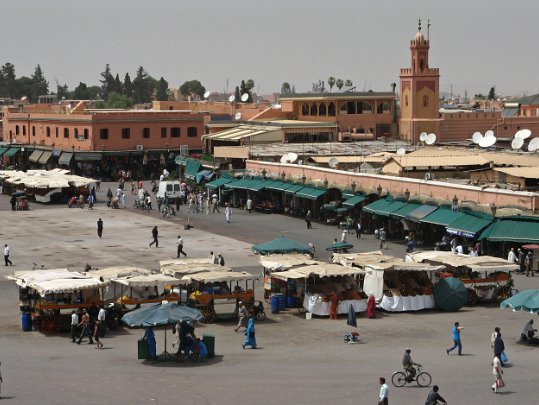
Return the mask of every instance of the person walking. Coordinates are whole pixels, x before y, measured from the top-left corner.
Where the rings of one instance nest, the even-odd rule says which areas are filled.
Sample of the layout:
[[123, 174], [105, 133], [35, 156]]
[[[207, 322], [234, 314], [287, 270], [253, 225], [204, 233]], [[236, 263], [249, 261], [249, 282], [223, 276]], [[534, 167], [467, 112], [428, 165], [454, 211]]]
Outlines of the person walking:
[[101, 218], [99, 218], [97, 222], [97, 233], [99, 238], [102, 238], [103, 230], [103, 222]]
[[458, 347], [458, 355], [462, 355], [462, 345], [460, 335], [461, 331], [465, 328], [460, 326], [459, 322], [455, 322], [455, 323], [452, 329], [452, 339], [453, 337], [454, 344], [451, 348], [446, 350], [447, 356], [453, 350]]
[[158, 242], [159, 244], [158, 237], [158, 230], [157, 226], [154, 226], [152, 230], [152, 235], [153, 241], [149, 243], [150, 248], [154, 243], [156, 246], [157, 249], [158, 247]]
[[349, 232], [345, 229], [344, 229], [341, 235], [341, 241], [342, 243], [346, 243], [347, 241], [347, 232]]
[[491, 388], [495, 393], [499, 393], [499, 389], [505, 386], [505, 384], [502, 377], [503, 373], [503, 370], [502, 370], [500, 358], [496, 356], [495, 355], [492, 364], [493, 367], [492, 372], [495, 377], [495, 381]]
[[373, 292], [369, 292], [369, 296], [367, 304], [367, 315], [369, 319], [373, 319], [376, 318], [376, 314], [375, 312], [376, 308], [376, 304], [375, 299]]
[[250, 215], [252, 212], [253, 202], [250, 196], [248, 196], [246, 203], [246, 209]]
[[238, 311], [238, 315], [239, 319], [237, 327], [235, 329], [236, 332], [238, 332], [239, 328], [243, 326], [244, 322], [248, 317], [248, 311], [246, 307], [241, 300], [238, 303], [239, 306]]
[[434, 385], [428, 395], [425, 405], [437, 405], [440, 403], [447, 405], [447, 401], [438, 393], [439, 389], [438, 385]]
[[88, 208], [89, 210], [93, 210], [93, 208], [95, 201], [95, 197], [91, 193], [88, 197], [87, 201], [88, 203]]
[[499, 358], [502, 368], [504, 365], [504, 363], [502, 359], [505, 348], [504, 343], [501, 336], [501, 333], [498, 327], [498, 332], [494, 342], [493, 351], [494, 349], [494, 356]]
[[526, 273], [526, 277], [528, 277], [531, 270], [531, 276], [534, 277], [533, 257], [533, 252], [530, 250], [526, 256], [525, 261]]
[[526, 255], [524, 251], [520, 248], [518, 250], [518, 256], [519, 272], [522, 274], [524, 274], [526, 268], [525, 263]]
[[245, 335], [246, 337], [242, 346], [243, 350], [247, 346], [251, 346], [252, 349], [256, 349], [257, 347], [256, 339], [255, 334], [254, 317], [250, 317], [248, 321], [248, 323], [247, 327], [245, 331]]
[[385, 230], [383, 226], [379, 231], [380, 247], [380, 249], [387, 249], [387, 243], [386, 241], [387, 235]]
[[225, 265], [225, 261], [224, 258], [221, 253], [218, 253], [217, 259], [218, 263], [217, 264], [221, 265], [219, 266], [223, 266]]
[[88, 344], [94, 344], [93, 339], [89, 329], [90, 325], [90, 317], [86, 309], [83, 309], [83, 314], [81, 320], [81, 321], [78, 325], [79, 328], [81, 328], [81, 333], [78, 341], [76, 343], [80, 345], [83, 338], [86, 336], [90, 339]]
[[507, 260], [513, 264], [513, 263], [517, 263], [518, 261], [517, 257], [515, 253], [515, 249], [513, 248], [511, 248], [508, 254]]
[[10, 248], [6, 242], [4, 249], [4, 254], [5, 266], [11, 265], [9, 266], [12, 266], [13, 265], [11, 260], [9, 259], [10, 253]]
[[231, 218], [232, 210], [228, 202], [226, 205], [225, 212], [225, 214], [226, 222], [229, 223]]
[[76, 341], [76, 336], [78, 328], [79, 322], [79, 318], [75, 310], [72, 310], [71, 319], [71, 329], [70, 334], [72, 339], [72, 343], [75, 343]]
[[355, 229], [356, 233], [356, 239], [361, 239], [362, 226], [360, 221], [358, 219], [357, 222]]
[[183, 239], [180, 234], [179, 236], [178, 234], [177, 249], [177, 258], [180, 258], [180, 255], [183, 254], [185, 258], [187, 255], [183, 250]]
[[380, 391], [379, 396], [378, 405], [388, 405], [389, 388], [384, 377], [380, 377], [379, 379], [380, 387]]
[[307, 227], [307, 229], [312, 229], [312, 222], [311, 224], [312, 219], [312, 215], [310, 210], [308, 210], [306, 214], [305, 219]]
[[212, 205], [213, 203], [212, 214], [214, 214], [217, 210], [217, 213], [220, 213], [218, 206], [218, 196], [215, 194], [213, 194], [212, 197]]

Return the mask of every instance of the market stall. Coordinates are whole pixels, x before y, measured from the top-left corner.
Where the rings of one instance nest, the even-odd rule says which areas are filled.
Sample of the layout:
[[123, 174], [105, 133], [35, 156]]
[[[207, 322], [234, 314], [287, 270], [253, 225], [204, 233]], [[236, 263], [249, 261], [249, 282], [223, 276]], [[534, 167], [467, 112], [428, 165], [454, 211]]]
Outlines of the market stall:
[[[91, 277], [105, 280], [106, 281], [110, 281], [115, 278], [128, 277], [139, 275], [152, 274], [151, 270], [132, 266], [114, 266], [88, 271], [86, 274]], [[105, 304], [106, 303], [114, 301], [118, 298], [117, 283], [112, 283], [104, 289], [102, 298]]]
[[465, 255], [460, 255], [449, 252], [431, 251], [433, 252], [419, 252], [408, 254], [405, 260], [412, 263], [427, 263], [445, 266], [444, 270], [436, 273], [436, 277], [443, 277], [452, 276], [460, 279], [464, 284], [468, 293], [468, 304], [473, 305], [481, 301], [502, 300], [511, 296], [512, 292], [513, 281], [511, 275], [511, 271], [518, 271], [518, 265], [501, 258], [490, 256], [478, 256], [474, 257]]
[[215, 272], [213, 271], [226, 272], [233, 270], [229, 267], [211, 263], [210, 258], [195, 258], [193, 259], [182, 259], [166, 260], [160, 261], [160, 270], [162, 274], [178, 278], [180, 279], [185, 276], [205, 272]]
[[102, 289], [110, 283], [78, 272], [72, 272], [67, 269], [52, 269], [50, 270], [42, 270], [14, 272], [14, 276], [7, 276], [19, 286], [19, 304], [25, 320], [30, 319], [35, 329], [47, 334], [56, 333], [62, 330], [69, 330], [70, 320], [70, 313], [62, 313], [62, 310], [78, 310], [102, 303], [101, 295]]
[[239, 300], [243, 302], [250, 311], [255, 301], [255, 283], [259, 278], [258, 276], [245, 272], [209, 271], [211, 272], [201, 272], [184, 276], [181, 280], [189, 284], [188, 288], [191, 292], [188, 299], [188, 305], [197, 308], [202, 312], [205, 324], [213, 321], [216, 315], [216, 306], [228, 306], [221, 308], [225, 310], [233, 308], [233, 313], [237, 313]]
[[443, 270], [444, 266], [432, 266], [427, 264], [407, 263], [399, 258], [381, 254], [381, 252], [373, 252], [354, 255], [335, 255], [334, 261], [362, 269], [366, 272], [363, 282], [363, 289], [370, 294], [372, 292], [380, 308], [392, 312], [416, 311], [436, 307], [432, 291], [433, 285], [432, 281], [433, 273]]
[[271, 273], [283, 271], [300, 266], [316, 264], [320, 262], [311, 259], [309, 255], [294, 253], [281, 255], [277, 254], [262, 256], [260, 255], [259, 262], [263, 268], [264, 286], [264, 298], [269, 304], [272, 293], [279, 293], [287, 295], [287, 302], [289, 307], [295, 307], [297, 301], [295, 296], [289, 293], [287, 286], [287, 281], [282, 280], [271, 277]]
[[113, 284], [118, 284], [120, 298], [116, 301], [123, 306], [130, 305], [137, 305], [149, 303], [158, 303], [164, 301], [181, 301], [181, 295], [172, 291], [173, 286], [178, 286], [187, 284], [187, 282], [173, 277], [161, 274], [144, 274], [138, 275], [115, 278], [111, 280]]
[[362, 312], [367, 310], [367, 303], [366, 296], [360, 288], [358, 276], [365, 273], [362, 269], [340, 266], [341, 265], [322, 263], [318, 263], [272, 274], [272, 278], [285, 281], [289, 284], [289, 290], [303, 298], [303, 306], [305, 310], [316, 315], [327, 316], [330, 314], [331, 296], [335, 293], [339, 299], [337, 314], [343, 314], [348, 313], [351, 304], [355, 312]]

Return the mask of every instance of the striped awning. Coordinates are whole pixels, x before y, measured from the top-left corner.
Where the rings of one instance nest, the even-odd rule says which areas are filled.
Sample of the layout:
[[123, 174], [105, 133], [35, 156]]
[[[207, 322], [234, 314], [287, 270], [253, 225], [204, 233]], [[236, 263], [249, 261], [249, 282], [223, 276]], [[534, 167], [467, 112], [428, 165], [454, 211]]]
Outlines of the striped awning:
[[46, 164], [51, 157], [52, 155], [52, 151], [45, 151], [45, 153], [44, 151], [40, 157], [39, 156], [38, 163], [42, 164]]
[[36, 163], [37, 163], [39, 159], [44, 152], [45, 151], [38, 150], [34, 150], [30, 156], [29, 157], [29, 161]]

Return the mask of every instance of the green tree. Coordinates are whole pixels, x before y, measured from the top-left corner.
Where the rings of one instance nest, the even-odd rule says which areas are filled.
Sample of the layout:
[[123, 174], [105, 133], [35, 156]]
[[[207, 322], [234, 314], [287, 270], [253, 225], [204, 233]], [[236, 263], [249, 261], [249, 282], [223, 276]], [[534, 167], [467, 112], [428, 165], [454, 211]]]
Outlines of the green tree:
[[57, 96], [58, 100], [67, 99], [69, 99], [71, 95], [71, 94], [69, 91], [68, 86], [67, 84], [61, 85], [57, 84]]
[[155, 79], [151, 78], [148, 74], [146, 70], [141, 66], [137, 69], [137, 73], [135, 78], [133, 81], [133, 98], [136, 103], [146, 103], [151, 101], [153, 91], [155, 87]]
[[111, 90], [111, 92], [114, 92], [119, 94], [123, 94], [123, 86], [122, 82], [121, 82], [118, 74], [116, 74]]
[[74, 90], [72, 95], [74, 99], [79, 100], [86, 100], [90, 99], [90, 97], [88, 89], [86, 84], [82, 82], [79, 82], [79, 84]]
[[197, 98], [201, 99], [206, 91], [205, 87], [201, 83], [200, 81], [196, 80], [185, 81], [179, 88], [181, 95], [185, 97]]
[[45, 78], [41, 69], [40, 65], [38, 64], [35, 69], [34, 73], [31, 77], [32, 83], [32, 89], [31, 93], [30, 98], [33, 102], [37, 102], [40, 95], [47, 95], [49, 91], [48, 90], [49, 83]]
[[124, 95], [115, 92], [111, 92], [108, 99], [106, 103], [107, 107], [108, 108], [112, 108], [116, 109], [118, 108], [122, 108], [126, 109], [132, 107], [134, 103], [133, 99]]
[[1, 71], [3, 79], [5, 91], [5, 96], [12, 98], [16, 97], [15, 95], [17, 91], [16, 77], [14, 65], [8, 62], [1, 67]]
[[24, 97], [24, 96], [28, 97], [32, 92], [34, 88], [34, 83], [32, 79], [23, 75], [22, 77], [15, 79], [14, 94], [10, 97], [18, 99]]
[[156, 99], [160, 101], [167, 101], [168, 99], [168, 83], [162, 76], [158, 82], [157, 81], [156, 92]]
[[495, 92], [495, 88], [494, 86], [490, 88], [488, 95], [488, 100], [494, 100], [496, 97]]
[[241, 95], [246, 94], [248, 94], [248, 97], [247, 102], [253, 102], [251, 90], [254, 88], [255, 84], [254, 80], [250, 79], [246, 80], [248, 81], [242, 80], [240, 86], [240, 91]]
[[336, 86], [340, 91], [344, 85], [344, 81], [341, 79], [337, 79], [335, 85], [336, 83]]
[[290, 93], [291, 89], [291, 87], [289, 83], [288, 82], [284, 82], [281, 87], [281, 92], [282, 94], [286, 94]]
[[332, 77], [329, 77], [327, 81], [329, 86], [330, 86], [330, 92], [331, 92], [334, 85], [335, 85], [336, 81], [335, 77], [331, 76]]
[[89, 99], [91, 100], [95, 100], [99, 98], [100, 91], [100, 87], [95, 85], [93, 86], [88, 87]]
[[349, 79], [346, 79], [344, 85], [344, 86], [348, 87], [352, 87], [353, 86], [353, 82]]
[[106, 67], [105, 70], [101, 74], [102, 79], [100, 81], [101, 84], [100, 95], [104, 100], [107, 100], [110, 92], [111, 92], [114, 86], [114, 78], [111, 72], [110, 65], [106, 63]]
[[236, 102], [239, 102], [241, 99], [240, 88], [237, 86], [236, 85], [235, 92], [235, 98]]
[[123, 87], [123, 94], [128, 97], [133, 97], [133, 88], [129, 73], [126, 73], [124, 78]]

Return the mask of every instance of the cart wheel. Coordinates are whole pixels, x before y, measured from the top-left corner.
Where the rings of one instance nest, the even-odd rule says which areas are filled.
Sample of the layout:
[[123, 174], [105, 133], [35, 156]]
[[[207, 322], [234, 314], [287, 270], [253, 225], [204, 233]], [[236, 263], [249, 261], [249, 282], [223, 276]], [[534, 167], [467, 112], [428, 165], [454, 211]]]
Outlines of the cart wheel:
[[467, 300], [468, 305], [473, 306], [475, 306], [478, 300], [478, 298], [477, 294], [474, 290], [470, 289], [467, 290], [468, 302]]
[[209, 305], [208, 306], [204, 306], [201, 310], [203, 316], [203, 320], [200, 322], [207, 323], [211, 323], [214, 319], [216, 314], [214, 309], [213, 306]]
[[54, 334], [59, 332], [60, 326], [59, 322], [57, 318], [52, 316], [48, 316], [46, 317], [41, 317], [41, 323], [40, 328], [41, 332], [45, 333], [46, 334]]

